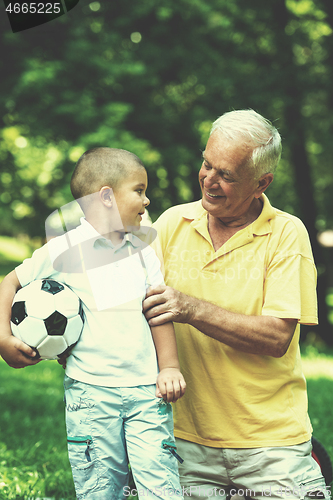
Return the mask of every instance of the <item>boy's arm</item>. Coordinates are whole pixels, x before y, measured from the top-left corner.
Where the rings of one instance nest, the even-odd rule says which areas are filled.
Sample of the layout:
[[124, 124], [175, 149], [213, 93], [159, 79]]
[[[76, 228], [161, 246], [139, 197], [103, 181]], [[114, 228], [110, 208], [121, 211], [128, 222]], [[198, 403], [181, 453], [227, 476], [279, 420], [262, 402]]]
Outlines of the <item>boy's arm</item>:
[[33, 359], [36, 355], [35, 351], [26, 344], [12, 335], [10, 324], [12, 302], [16, 292], [21, 286], [16, 274], [15, 269], [5, 277], [0, 285], [0, 354], [7, 363], [10, 366], [14, 368], [22, 368], [28, 365], [36, 364], [38, 360]]
[[157, 354], [159, 369], [156, 385], [156, 397], [162, 397], [169, 402], [174, 402], [185, 394], [186, 384], [184, 378], [180, 371], [176, 342], [173, 324], [170, 322], [159, 326], [151, 327], [152, 334]]

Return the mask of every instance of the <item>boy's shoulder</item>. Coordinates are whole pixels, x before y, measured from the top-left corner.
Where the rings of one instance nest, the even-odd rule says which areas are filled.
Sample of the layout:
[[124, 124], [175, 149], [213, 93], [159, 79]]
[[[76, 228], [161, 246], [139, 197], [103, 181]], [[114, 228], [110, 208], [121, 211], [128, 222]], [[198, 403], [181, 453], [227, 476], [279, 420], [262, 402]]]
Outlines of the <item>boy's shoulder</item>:
[[157, 230], [151, 226], [142, 226], [139, 230], [132, 233], [130, 237], [132, 240], [133, 246], [139, 247], [141, 251], [149, 252], [152, 251], [152, 247], [150, 245], [156, 240], [157, 236]]

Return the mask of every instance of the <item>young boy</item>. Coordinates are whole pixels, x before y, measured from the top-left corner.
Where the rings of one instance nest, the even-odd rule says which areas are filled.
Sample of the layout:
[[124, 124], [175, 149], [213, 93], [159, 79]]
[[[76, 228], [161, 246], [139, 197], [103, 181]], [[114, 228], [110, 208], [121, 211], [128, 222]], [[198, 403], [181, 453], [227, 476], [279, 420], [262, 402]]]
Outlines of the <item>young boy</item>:
[[186, 384], [180, 371], [172, 322], [150, 329], [142, 311], [142, 302], [148, 286], [156, 286], [163, 281], [158, 260], [154, 251], [131, 232], [138, 229], [149, 200], [146, 196], [147, 173], [139, 158], [127, 151], [109, 148], [95, 148], [82, 155], [77, 164], [71, 180], [71, 191], [84, 213], [80, 226], [58, 237], [51, 239], [5, 278], [0, 286], [0, 353], [9, 365], [17, 368], [37, 363], [33, 350], [11, 335], [10, 326], [11, 303], [17, 290], [35, 279], [51, 278], [69, 285], [82, 301], [85, 314], [85, 322], [80, 340], [67, 360], [65, 382], [66, 420], [69, 455], [78, 499], [97, 500], [119, 500], [129, 496], [128, 481], [128, 462], [130, 462], [139, 496], [146, 498], [164, 498], [171, 493], [181, 498], [173, 431], [172, 411], [169, 402], [174, 402], [184, 394]]

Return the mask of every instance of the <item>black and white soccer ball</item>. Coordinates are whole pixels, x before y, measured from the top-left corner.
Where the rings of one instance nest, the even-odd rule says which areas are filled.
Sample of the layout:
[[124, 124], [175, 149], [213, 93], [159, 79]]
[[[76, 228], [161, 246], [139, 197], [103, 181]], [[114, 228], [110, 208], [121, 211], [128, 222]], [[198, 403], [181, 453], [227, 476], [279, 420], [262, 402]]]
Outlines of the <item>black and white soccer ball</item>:
[[11, 318], [11, 327], [13, 335], [21, 340], [36, 350], [38, 356], [42, 359], [57, 359], [72, 349], [80, 338], [84, 322], [84, 315], [81, 300], [69, 287], [52, 279], [34, 280], [19, 290], [13, 299]]

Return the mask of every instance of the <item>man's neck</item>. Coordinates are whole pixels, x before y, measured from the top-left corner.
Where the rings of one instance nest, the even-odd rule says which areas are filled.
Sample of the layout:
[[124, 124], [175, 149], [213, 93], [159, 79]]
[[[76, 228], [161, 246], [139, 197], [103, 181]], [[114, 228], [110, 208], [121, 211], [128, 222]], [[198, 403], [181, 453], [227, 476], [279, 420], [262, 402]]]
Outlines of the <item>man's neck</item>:
[[239, 230], [249, 225], [257, 219], [261, 212], [263, 206], [262, 201], [258, 199], [254, 199], [249, 208], [245, 213], [238, 216], [232, 217], [215, 217], [209, 214], [209, 217], [211, 220], [218, 227], [220, 226], [223, 229], [234, 229]]
[[259, 216], [262, 210], [263, 204], [259, 199], [255, 199], [256, 203], [252, 204], [249, 211], [245, 214], [243, 216], [231, 218], [219, 218], [208, 214], [208, 231], [211, 237], [214, 249], [216, 251], [237, 232], [246, 227], [256, 220]]

